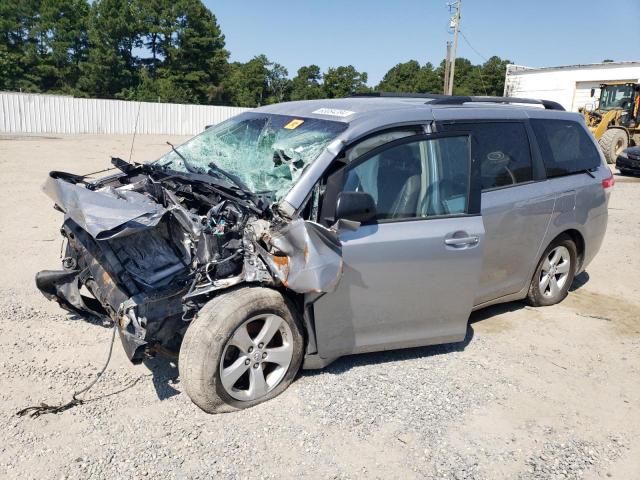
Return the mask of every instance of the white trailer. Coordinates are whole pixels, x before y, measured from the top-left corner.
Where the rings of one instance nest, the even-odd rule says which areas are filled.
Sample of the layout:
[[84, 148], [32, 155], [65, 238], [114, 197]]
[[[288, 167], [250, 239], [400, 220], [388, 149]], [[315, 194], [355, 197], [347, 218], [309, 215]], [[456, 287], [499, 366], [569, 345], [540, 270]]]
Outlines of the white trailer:
[[[600, 96], [599, 84], [611, 82], [625, 82], [640, 83], [640, 61], [630, 61], [626, 62], [609, 62], [594, 64], [534, 68], [512, 64], [507, 66], [504, 95], [506, 96], [552, 100], [562, 104], [566, 110], [575, 111], [582, 107], [594, 104]], [[591, 98], [591, 89], [594, 89], [594, 96]]]

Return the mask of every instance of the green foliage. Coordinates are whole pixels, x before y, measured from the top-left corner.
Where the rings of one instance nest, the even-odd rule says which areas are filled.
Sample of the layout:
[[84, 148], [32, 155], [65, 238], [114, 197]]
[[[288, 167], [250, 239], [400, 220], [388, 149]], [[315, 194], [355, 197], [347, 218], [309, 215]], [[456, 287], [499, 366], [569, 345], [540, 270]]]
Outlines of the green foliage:
[[441, 93], [443, 83], [440, 76], [431, 63], [427, 63], [422, 67], [417, 60], [411, 60], [407, 62], [398, 64], [390, 69], [385, 75], [376, 89], [380, 91], [394, 92], [433, 93]]
[[347, 66], [342, 66], [335, 68], [329, 68], [324, 75], [323, 90], [325, 98], [341, 98], [353, 93], [363, 93], [369, 90], [366, 84], [368, 76], [366, 72], [359, 72], [351, 65]]
[[[286, 68], [261, 54], [246, 62], [230, 62], [224, 36], [213, 13], [198, 0], [0, 0], [0, 89], [71, 94], [78, 96], [178, 103], [213, 103], [251, 107], [284, 101], [342, 97], [369, 91], [367, 73], [357, 71], [353, 65], [330, 67], [323, 73], [318, 65], [301, 66], [291, 80]], [[445, 62], [436, 68], [430, 62], [422, 65], [415, 59], [395, 65], [386, 74], [375, 90], [395, 92], [442, 93]], [[454, 94], [502, 95], [507, 60], [492, 57], [480, 66], [463, 58], [456, 59]]]

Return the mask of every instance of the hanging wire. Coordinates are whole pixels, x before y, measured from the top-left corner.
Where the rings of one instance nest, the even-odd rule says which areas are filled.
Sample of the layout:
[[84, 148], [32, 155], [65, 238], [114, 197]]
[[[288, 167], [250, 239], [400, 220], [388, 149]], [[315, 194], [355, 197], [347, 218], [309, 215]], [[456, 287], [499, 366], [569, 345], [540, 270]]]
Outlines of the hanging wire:
[[[488, 59], [483, 55], [476, 49], [475, 49], [467, 38], [462, 31], [459, 31], [460, 34], [465, 42], [471, 49], [473, 51], [479, 56], [486, 62], [488, 62]], [[482, 68], [479, 64], [478, 66], [478, 70], [483, 90], [486, 96], [488, 95], [486, 87], [482, 73]]]

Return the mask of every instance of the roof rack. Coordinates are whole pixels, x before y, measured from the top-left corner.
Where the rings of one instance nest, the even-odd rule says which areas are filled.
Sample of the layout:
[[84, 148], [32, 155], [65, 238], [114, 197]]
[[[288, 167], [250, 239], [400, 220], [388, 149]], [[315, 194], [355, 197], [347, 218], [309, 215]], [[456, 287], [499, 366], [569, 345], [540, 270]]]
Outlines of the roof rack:
[[460, 105], [466, 103], [482, 103], [521, 104], [530, 104], [541, 105], [548, 110], [552, 110], [565, 111], [565, 108], [560, 104], [554, 101], [525, 98], [511, 97], [472, 96], [441, 96], [439, 95], [429, 102], [430, 105]]
[[490, 103], [513, 104], [531, 104], [540, 105], [549, 110], [565, 111], [564, 107], [560, 104], [554, 101], [525, 98], [511, 97], [475, 96], [451, 96], [439, 94], [423, 93], [384, 92], [369, 92], [350, 95], [353, 97], [375, 97], [408, 98], [423, 98], [430, 99], [429, 105], [461, 105], [465, 103]]

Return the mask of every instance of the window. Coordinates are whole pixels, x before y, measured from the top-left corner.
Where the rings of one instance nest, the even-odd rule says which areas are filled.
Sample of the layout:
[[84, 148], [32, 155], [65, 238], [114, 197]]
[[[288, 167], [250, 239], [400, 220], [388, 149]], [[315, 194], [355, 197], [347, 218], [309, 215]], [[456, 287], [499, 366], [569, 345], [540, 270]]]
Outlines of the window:
[[422, 217], [463, 214], [468, 212], [470, 148], [467, 135], [466, 136], [444, 137], [397, 144], [361, 161], [356, 160], [346, 171], [343, 191], [359, 191], [369, 193], [375, 200], [378, 220]]
[[548, 177], [560, 176], [595, 168], [600, 164], [601, 160], [598, 150], [585, 130], [579, 123], [573, 121], [532, 119], [531, 123], [540, 148]]
[[483, 190], [512, 185], [532, 181], [532, 162], [528, 138], [524, 124], [516, 122], [505, 122], [501, 123], [455, 123], [442, 125], [445, 131], [461, 131], [470, 132], [472, 136], [474, 157], [480, 161]]

